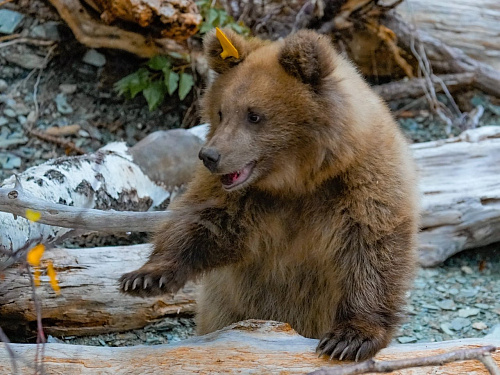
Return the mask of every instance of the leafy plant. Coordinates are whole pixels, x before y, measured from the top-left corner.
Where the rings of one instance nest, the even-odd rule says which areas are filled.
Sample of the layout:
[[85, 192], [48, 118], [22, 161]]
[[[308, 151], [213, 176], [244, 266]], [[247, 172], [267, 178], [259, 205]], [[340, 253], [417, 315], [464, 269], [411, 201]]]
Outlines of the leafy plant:
[[[171, 96], [177, 91], [180, 101], [184, 100], [191, 90], [194, 85], [194, 79], [192, 74], [185, 71], [190, 60], [189, 55], [184, 55], [173, 52], [166, 55], [159, 55], [152, 58], [143, 66], [136, 71], [116, 82], [114, 86], [119, 95], [123, 95], [130, 100], [142, 92], [148, 104], [150, 112], [155, 110], [163, 101], [167, 95]], [[198, 33], [201, 35], [216, 27], [229, 27], [241, 34], [248, 35], [250, 31], [243, 23], [237, 23], [224, 9], [218, 8], [212, 6], [212, 0], [199, 0], [197, 5], [203, 18], [203, 22]]]
[[[142, 67], [133, 73], [116, 82], [114, 87], [118, 94], [123, 95], [129, 99], [133, 98], [141, 92], [145, 98], [151, 111], [157, 108], [163, 101], [167, 93], [170, 97], [177, 91], [180, 100], [184, 100], [191, 90], [194, 85], [194, 80], [192, 74], [184, 71], [189, 61], [189, 57], [174, 53], [167, 55], [159, 55], [152, 58]], [[184, 62], [184, 65], [174, 64], [180, 61]]]
[[213, 5], [213, 0], [200, 0], [195, 3], [198, 7], [203, 18], [203, 22], [198, 33], [202, 35], [216, 27], [229, 27], [238, 33], [244, 35], [248, 35], [251, 31], [241, 22], [236, 22], [233, 17], [228, 14], [224, 9], [215, 7]]

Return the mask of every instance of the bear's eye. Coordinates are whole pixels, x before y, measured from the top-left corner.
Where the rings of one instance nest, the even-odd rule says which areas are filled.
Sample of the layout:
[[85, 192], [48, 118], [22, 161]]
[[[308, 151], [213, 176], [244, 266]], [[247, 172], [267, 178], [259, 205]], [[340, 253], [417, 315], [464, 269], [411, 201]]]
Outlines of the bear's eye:
[[255, 124], [260, 122], [261, 121], [261, 117], [257, 114], [253, 112], [249, 112], [247, 116], [249, 122]]
[[219, 114], [219, 121], [222, 122], [222, 113], [219, 109], [218, 116]]

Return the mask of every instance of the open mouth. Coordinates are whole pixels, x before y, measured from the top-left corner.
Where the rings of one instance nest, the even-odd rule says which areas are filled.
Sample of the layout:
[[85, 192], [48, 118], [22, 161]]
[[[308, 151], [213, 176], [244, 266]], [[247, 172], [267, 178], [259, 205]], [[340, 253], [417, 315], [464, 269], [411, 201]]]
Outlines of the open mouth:
[[223, 184], [224, 189], [229, 190], [247, 181], [251, 174], [255, 165], [255, 162], [251, 162], [246, 165], [240, 170], [227, 174], [222, 175], [221, 180], [222, 186]]

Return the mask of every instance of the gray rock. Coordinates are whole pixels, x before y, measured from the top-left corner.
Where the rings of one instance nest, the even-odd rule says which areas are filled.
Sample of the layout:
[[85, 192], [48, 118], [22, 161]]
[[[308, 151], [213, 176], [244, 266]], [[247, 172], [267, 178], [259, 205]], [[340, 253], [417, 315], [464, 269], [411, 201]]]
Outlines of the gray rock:
[[0, 116], [0, 126], [3, 126], [9, 123], [9, 121], [6, 117], [2, 116]]
[[31, 29], [29, 34], [31, 37], [56, 41], [60, 41], [61, 37], [58, 30], [60, 23], [52, 21], [50, 21], [36, 26]]
[[468, 275], [472, 275], [474, 272], [471, 267], [467, 266], [462, 266], [461, 269], [464, 273]]
[[476, 308], [471, 308], [467, 307], [469, 308], [461, 309], [458, 312], [459, 317], [465, 318], [470, 316], [474, 316], [477, 315], [480, 311], [480, 309]]
[[398, 337], [397, 340], [402, 344], [412, 343], [417, 341], [417, 338], [416, 338], [412, 336], [401, 336], [403, 337]]
[[449, 294], [453, 295], [457, 295], [459, 292], [459, 290], [455, 288], [450, 288], [448, 291]]
[[450, 299], [446, 299], [435, 303], [443, 310], [455, 310], [456, 308], [456, 306], [454, 301]]
[[449, 323], [442, 323], [440, 326], [441, 330], [445, 333], [451, 336], [455, 335], [454, 334], [454, 332], [450, 330], [451, 324]]
[[67, 99], [63, 93], [61, 93], [56, 96], [55, 100], [58, 112], [62, 114], [69, 114], [73, 113], [73, 110], [71, 106], [67, 103]]
[[27, 120], [26, 116], [20, 115], [16, 117], [18, 118], [17, 119], [19, 123], [19, 124], [23, 125], [26, 124]]
[[422, 307], [430, 310], [439, 310], [439, 307], [435, 306], [436, 305], [427, 304], [423, 304]]
[[472, 327], [477, 330], [483, 330], [487, 328], [487, 325], [483, 322], [477, 322], [472, 324]]
[[106, 60], [105, 56], [94, 49], [89, 49], [85, 54], [82, 59], [82, 61], [90, 65], [97, 67], [101, 67], [105, 65], [106, 64]]
[[490, 305], [482, 303], [478, 303], [474, 305], [476, 306], [475, 307], [479, 308], [480, 309], [489, 309], [490, 307]]
[[6, 60], [23, 68], [31, 70], [34, 69], [41, 69], [45, 67], [45, 58], [32, 53], [10, 53], [3, 56]]
[[25, 144], [28, 142], [28, 138], [17, 134], [8, 138], [0, 138], [0, 148], [6, 148], [17, 145], [21, 144]]
[[5, 80], [1, 79], [0, 80], [0, 93], [5, 92], [7, 90], [8, 86], [7, 82]]
[[485, 338], [492, 339], [500, 339], [500, 324], [497, 324], [491, 328], [488, 334], [488, 335], [485, 336]]
[[24, 17], [24, 15], [15, 11], [10, 10], [6, 9], [0, 9], [0, 33], [7, 34], [12, 34], [15, 30]]
[[71, 94], [75, 93], [77, 89], [77, 85], [75, 84], [63, 84], [59, 85], [59, 90], [64, 94], [70, 95]]
[[16, 112], [10, 108], [6, 108], [8, 109], [4, 109], [3, 113], [5, 113], [3, 114], [9, 117], [14, 118], [16, 117]]
[[450, 328], [456, 331], [459, 331], [466, 327], [470, 326], [471, 325], [471, 321], [468, 319], [459, 317], [452, 320], [450, 324]]
[[13, 154], [9, 153], [3, 153], [5, 154], [0, 154], [0, 165], [5, 169], [9, 170], [20, 167], [21, 165], [21, 158]]

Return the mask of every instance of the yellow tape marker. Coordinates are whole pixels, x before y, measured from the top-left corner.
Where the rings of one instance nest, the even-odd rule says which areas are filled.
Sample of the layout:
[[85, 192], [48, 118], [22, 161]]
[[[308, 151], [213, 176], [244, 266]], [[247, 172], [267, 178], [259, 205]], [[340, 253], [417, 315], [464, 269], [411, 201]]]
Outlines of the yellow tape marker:
[[237, 50], [224, 33], [217, 27], [216, 28], [216, 36], [220, 43], [223, 49], [223, 51], [220, 55], [222, 59], [227, 59], [225, 58], [232, 57], [239, 58], [239, 54]]

